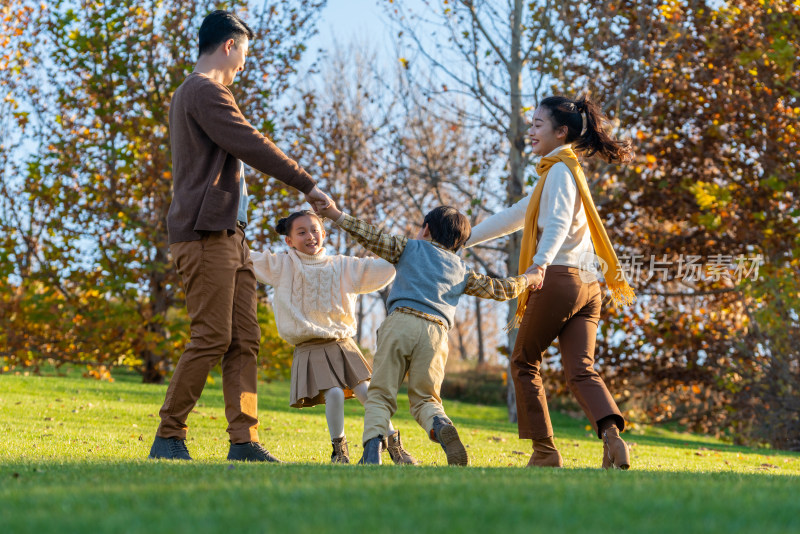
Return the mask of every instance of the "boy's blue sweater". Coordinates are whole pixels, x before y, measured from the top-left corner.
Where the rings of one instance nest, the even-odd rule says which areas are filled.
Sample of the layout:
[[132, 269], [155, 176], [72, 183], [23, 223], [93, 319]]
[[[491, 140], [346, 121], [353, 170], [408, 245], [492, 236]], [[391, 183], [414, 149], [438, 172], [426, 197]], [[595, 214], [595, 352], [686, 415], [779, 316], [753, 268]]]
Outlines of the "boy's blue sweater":
[[466, 264], [455, 254], [440, 248], [427, 241], [419, 240], [409, 240], [399, 260], [395, 265], [396, 277], [387, 302], [389, 314], [399, 307], [407, 307], [442, 318], [450, 329], [453, 325], [455, 310], [460, 297], [464, 292], [469, 276]]

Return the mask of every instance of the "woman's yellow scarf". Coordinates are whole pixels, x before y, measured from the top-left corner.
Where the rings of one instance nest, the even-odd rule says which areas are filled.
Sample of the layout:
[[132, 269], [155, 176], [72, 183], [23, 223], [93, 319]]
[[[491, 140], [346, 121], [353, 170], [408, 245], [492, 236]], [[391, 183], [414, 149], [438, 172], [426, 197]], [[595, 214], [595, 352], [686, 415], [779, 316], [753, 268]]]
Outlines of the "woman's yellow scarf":
[[[538, 227], [538, 219], [541, 197], [546, 177], [551, 167], [560, 161], [566, 164], [575, 179], [586, 214], [592, 242], [597, 255], [605, 263], [601, 267], [607, 267], [603, 272], [613, 300], [617, 304], [631, 304], [635, 299], [635, 294], [628, 284], [591, 196], [585, 176], [574, 151], [569, 146], [554, 155], [542, 158], [536, 168], [537, 173], [540, 177], [534, 190], [526, 212], [519, 262], [519, 273], [524, 273], [532, 264], [537, 247]], [[518, 298], [518, 305], [515, 317], [509, 327], [513, 328], [519, 326], [525, 310], [530, 290], [526, 289]]]

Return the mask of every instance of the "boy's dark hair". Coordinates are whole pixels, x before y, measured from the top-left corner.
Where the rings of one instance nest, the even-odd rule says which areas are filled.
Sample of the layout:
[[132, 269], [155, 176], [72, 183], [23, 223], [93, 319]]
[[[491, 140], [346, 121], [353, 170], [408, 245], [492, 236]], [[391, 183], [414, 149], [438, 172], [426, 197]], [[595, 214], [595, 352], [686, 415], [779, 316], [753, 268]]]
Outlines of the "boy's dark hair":
[[440, 206], [428, 212], [425, 217], [423, 224], [427, 224], [433, 240], [450, 250], [456, 253], [464, 245], [471, 235], [471, 226], [467, 217], [454, 208], [449, 206]]
[[279, 219], [275, 228], [276, 232], [281, 235], [288, 236], [291, 232], [294, 221], [298, 218], [304, 216], [310, 216], [316, 218], [322, 227], [322, 221], [317, 214], [310, 210], [301, 210], [291, 214], [287, 217]]
[[250, 40], [254, 39], [254, 34], [250, 27], [234, 13], [222, 10], [216, 10], [205, 17], [201, 25], [199, 32], [199, 56], [208, 53], [212, 53], [223, 43], [230, 39], [233, 39], [237, 47], [241, 45], [244, 37]]
[[611, 137], [605, 130], [605, 124], [608, 120], [599, 107], [585, 95], [574, 100], [561, 96], [551, 96], [542, 100], [539, 105], [549, 111], [555, 129], [565, 125], [568, 130], [566, 138], [566, 143], [574, 143], [577, 150], [584, 151], [588, 157], [598, 154], [601, 158], [610, 163], [627, 163], [633, 159], [633, 149], [630, 140], [621, 140]]

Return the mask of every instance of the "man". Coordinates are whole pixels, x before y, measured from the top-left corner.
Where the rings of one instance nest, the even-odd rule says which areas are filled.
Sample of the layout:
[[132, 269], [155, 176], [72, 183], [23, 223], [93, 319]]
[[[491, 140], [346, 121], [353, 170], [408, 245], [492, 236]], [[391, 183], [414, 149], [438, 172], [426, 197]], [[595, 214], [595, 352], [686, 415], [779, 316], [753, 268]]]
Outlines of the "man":
[[194, 70], [174, 93], [169, 112], [169, 120], [173, 167], [173, 197], [167, 219], [171, 253], [183, 282], [188, 313], [191, 319], [191, 338], [177, 365], [160, 412], [161, 422], [148, 458], [191, 459], [185, 443], [187, 418], [200, 396], [211, 368], [221, 360], [225, 406], [230, 442], [229, 460], [278, 462], [260, 443], [257, 431], [257, 357], [261, 335], [256, 313], [256, 280], [244, 231], [247, 220], [247, 199], [242, 162], [303, 192], [307, 201], [327, 204], [330, 200], [304, 170], [255, 129], [243, 116], [227, 87], [243, 69], [253, 32], [239, 17], [226, 11], [215, 11], [204, 19], [199, 32], [199, 57]]

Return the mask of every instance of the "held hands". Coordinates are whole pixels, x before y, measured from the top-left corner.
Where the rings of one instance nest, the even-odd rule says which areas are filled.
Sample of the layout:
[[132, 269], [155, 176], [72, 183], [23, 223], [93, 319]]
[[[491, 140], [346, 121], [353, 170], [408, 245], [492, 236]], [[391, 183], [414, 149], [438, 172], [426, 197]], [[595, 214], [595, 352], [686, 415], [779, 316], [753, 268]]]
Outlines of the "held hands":
[[528, 281], [528, 287], [532, 290], [538, 290], [542, 289], [545, 272], [545, 268], [539, 266], [533, 263], [524, 274]]
[[337, 221], [342, 214], [332, 199], [326, 197], [327, 199], [327, 203], [320, 201], [311, 202], [313, 210], [319, 215], [325, 217], [333, 221]]
[[323, 208], [329, 205], [333, 204], [333, 202], [329, 196], [324, 193], [316, 186], [309, 192], [305, 196], [305, 200], [311, 205], [315, 212], [319, 211], [317, 206]]

